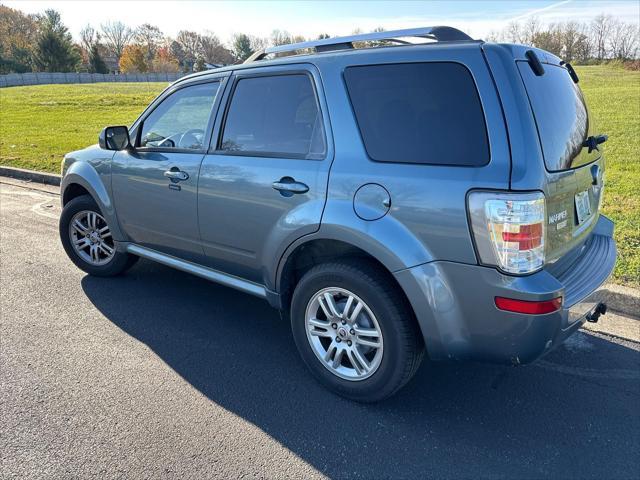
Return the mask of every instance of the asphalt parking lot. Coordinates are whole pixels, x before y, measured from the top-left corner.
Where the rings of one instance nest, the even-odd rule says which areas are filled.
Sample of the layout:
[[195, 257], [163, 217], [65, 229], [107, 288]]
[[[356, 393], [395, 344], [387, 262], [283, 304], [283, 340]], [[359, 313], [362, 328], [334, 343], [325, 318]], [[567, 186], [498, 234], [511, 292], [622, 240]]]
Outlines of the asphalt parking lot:
[[310, 377], [299, 360], [287, 325], [261, 300], [143, 260], [126, 275], [108, 280], [88, 277], [67, 260], [57, 236], [58, 197], [46, 193], [0, 184], [1, 319], [0, 332], [0, 478], [84, 478], [93, 476], [131, 478], [325, 478], [618, 478], [640, 477], [640, 345], [636, 342], [583, 330], [535, 365], [517, 368], [469, 364], [424, 364], [412, 382], [394, 398], [377, 405], [357, 405], [326, 392]]

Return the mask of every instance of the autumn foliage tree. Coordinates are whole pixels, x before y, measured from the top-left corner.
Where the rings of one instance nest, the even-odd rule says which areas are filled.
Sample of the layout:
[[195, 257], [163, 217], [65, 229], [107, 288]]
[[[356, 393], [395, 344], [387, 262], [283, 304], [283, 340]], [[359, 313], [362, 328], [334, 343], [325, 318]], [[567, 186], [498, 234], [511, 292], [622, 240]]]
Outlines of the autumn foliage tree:
[[36, 19], [34, 15], [25, 15], [19, 10], [0, 5], [0, 74], [12, 72], [19, 72], [19, 73], [31, 71], [32, 67], [32, 49], [37, 40], [38, 29]]
[[178, 60], [171, 52], [170, 47], [162, 47], [157, 50], [154, 58], [152, 62], [152, 71], [162, 73], [174, 73], [179, 72], [180, 68]]
[[148, 67], [145, 58], [146, 51], [144, 47], [140, 45], [126, 45], [123, 50], [120, 59], [119, 66], [121, 73], [144, 73], [148, 71]]

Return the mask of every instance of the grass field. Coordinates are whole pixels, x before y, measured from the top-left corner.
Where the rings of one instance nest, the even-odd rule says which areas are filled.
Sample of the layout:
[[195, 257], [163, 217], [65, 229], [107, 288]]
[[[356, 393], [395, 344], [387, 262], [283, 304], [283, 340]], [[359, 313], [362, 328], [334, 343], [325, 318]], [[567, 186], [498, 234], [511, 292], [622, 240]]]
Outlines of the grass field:
[[603, 207], [604, 213], [615, 221], [615, 234], [619, 255], [613, 280], [617, 283], [640, 287], [640, 72], [602, 66], [576, 67], [581, 86], [589, 104], [592, 117], [601, 131], [609, 135], [609, 139], [604, 146], [607, 162], [605, 194]]
[[0, 89], [0, 164], [36, 170], [59, 173], [61, 159], [65, 153], [96, 143], [100, 130], [107, 125], [130, 125], [151, 101], [166, 87], [167, 83], [142, 83], [107, 83], [64, 85], [44, 85], [6, 88]]
[[[104, 125], [130, 124], [148, 104], [167, 84], [161, 83], [104, 84], [30, 86], [0, 89], [0, 164], [58, 173], [62, 156], [67, 152], [96, 142], [99, 131]], [[609, 137], [605, 147], [608, 165], [606, 176], [606, 190], [604, 210], [616, 223], [616, 236], [620, 256], [614, 275], [614, 282], [640, 287], [640, 73], [607, 66], [577, 67], [581, 79], [580, 84], [590, 105], [592, 117]]]

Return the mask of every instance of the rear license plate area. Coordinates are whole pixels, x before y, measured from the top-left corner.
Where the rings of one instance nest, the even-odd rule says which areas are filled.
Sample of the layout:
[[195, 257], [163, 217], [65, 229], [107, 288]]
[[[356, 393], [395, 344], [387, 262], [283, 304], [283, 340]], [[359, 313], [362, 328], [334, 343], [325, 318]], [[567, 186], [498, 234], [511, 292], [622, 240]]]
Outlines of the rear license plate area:
[[592, 212], [590, 202], [588, 189], [584, 191], [580, 192], [575, 195], [575, 203], [578, 226], [581, 224], [590, 217]]

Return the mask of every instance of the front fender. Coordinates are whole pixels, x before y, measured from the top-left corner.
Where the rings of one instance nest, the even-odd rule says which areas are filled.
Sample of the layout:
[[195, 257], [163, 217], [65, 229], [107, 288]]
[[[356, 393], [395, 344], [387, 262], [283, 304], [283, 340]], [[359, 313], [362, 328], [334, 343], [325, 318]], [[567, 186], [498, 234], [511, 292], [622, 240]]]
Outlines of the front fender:
[[61, 202], [67, 189], [71, 185], [76, 184], [86, 189], [98, 205], [102, 213], [109, 225], [115, 241], [126, 241], [126, 237], [123, 234], [119, 226], [115, 209], [110, 193], [110, 181], [111, 177], [110, 166], [110, 161], [108, 164], [100, 163], [95, 166], [85, 161], [74, 161], [66, 170], [66, 172], [61, 182]]

